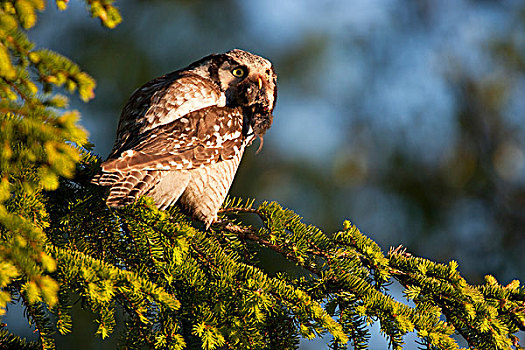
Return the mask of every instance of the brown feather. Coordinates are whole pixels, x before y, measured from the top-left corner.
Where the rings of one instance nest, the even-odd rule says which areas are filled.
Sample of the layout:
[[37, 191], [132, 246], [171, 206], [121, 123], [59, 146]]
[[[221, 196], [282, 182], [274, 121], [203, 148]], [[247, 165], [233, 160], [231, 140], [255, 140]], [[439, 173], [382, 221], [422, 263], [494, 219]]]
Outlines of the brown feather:
[[[164, 75], [145, 84], [133, 93], [121, 114], [115, 144], [108, 158], [101, 166], [103, 172], [93, 178], [92, 182], [111, 187], [107, 202], [108, 206], [120, 206], [130, 204], [143, 195], [151, 196], [161, 210], [178, 201], [195, 218], [204, 221], [207, 228], [216, 219], [217, 213], [231, 185], [245, 148], [251, 144], [255, 137], [260, 137], [259, 153], [264, 143], [263, 136], [272, 123], [272, 114], [276, 97], [276, 77], [271, 63], [263, 58], [238, 49], [226, 53], [207, 56], [184, 69]], [[232, 75], [232, 71], [241, 66], [247, 73], [242, 77]]]

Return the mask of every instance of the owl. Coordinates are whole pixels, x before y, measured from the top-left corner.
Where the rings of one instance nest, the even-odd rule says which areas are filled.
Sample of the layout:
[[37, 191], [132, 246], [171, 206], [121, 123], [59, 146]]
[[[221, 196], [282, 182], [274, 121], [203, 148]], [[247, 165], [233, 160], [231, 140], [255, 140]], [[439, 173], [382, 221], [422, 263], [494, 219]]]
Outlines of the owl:
[[115, 144], [108, 158], [101, 166], [101, 173], [93, 178], [93, 183], [111, 188], [106, 203], [111, 207], [120, 207], [131, 203], [143, 195], [152, 197], [158, 208], [163, 210], [177, 202], [189, 214], [209, 227], [217, 219], [217, 213], [229, 190], [245, 149], [258, 137], [262, 148], [264, 133], [270, 128], [273, 118], [272, 114], [277, 97], [276, 76], [271, 62], [261, 57], [239, 49], [235, 49], [224, 53], [209, 55], [191, 64], [187, 67], [152, 80], [135, 91], [121, 113]]

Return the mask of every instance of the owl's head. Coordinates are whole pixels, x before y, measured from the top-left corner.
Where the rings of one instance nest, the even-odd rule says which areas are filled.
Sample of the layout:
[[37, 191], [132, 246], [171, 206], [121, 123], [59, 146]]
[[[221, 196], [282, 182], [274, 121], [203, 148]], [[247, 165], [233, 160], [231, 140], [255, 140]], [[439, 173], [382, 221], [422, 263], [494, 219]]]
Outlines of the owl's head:
[[233, 107], [241, 106], [248, 117], [250, 124], [257, 135], [262, 136], [272, 123], [272, 114], [277, 96], [276, 75], [271, 62], [261, 57], [239, 49], [235, 49], [224, 53], [211, 55], [193, 64], [191, 68], [200, 75], [206, 75], [219, 86], [226, 96], [226, 105]]

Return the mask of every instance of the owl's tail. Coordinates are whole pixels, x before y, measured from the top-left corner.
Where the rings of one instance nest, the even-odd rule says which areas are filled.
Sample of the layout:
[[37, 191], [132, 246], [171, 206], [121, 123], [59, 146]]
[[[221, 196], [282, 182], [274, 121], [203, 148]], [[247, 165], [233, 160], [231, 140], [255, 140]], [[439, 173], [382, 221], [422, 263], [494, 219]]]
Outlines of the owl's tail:
[[129, 171], [122, 171], [118, 170], [111, 172], [103, 172], [92, 179], [92, 183], [104, 186], [111, 186], [109, 195], [106, 201], [107, 205], [111, 207], [121, 207], [132, 203], [141, 196], [147, 194], [149, 190], [157, 184], [163, 176], [163, 171], [155, 170], [145, 170], [129, 169]]

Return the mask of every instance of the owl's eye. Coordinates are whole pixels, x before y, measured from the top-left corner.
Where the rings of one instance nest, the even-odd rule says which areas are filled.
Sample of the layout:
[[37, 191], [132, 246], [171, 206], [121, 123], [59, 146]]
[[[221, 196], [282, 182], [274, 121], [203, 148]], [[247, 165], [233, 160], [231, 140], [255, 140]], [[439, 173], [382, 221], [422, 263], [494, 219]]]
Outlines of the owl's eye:
[[235, 68], [231, 71], [232, 75], [238, 78], [241, 78], [245, 76], [246, 75], [246, 71], [245, 69], [241, 67], [236, 67], [238, 68]]
[[269, 82], [271, 78], [271, 75], [270, 70], [267, 69], [265, 73], [266, 77], [266, 78]]

